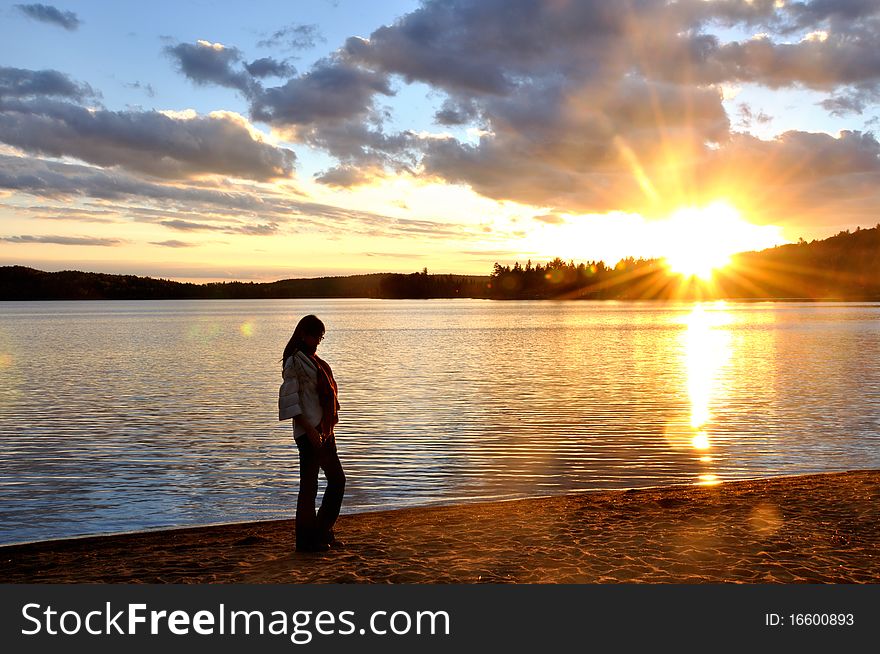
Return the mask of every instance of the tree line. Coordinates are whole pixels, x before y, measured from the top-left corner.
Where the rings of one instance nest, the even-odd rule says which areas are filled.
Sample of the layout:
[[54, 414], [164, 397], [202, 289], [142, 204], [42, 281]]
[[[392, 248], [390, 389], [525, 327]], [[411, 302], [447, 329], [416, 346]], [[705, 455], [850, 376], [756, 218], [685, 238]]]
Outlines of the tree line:
[[697, 299], [837, 299], [880, 300], [880, 224], [870, 229], [845, 230], [828, 239], [784, 245], [757, 252], [747, 252], [733, 256], [730, 264], [716, 271], [711, 282], [672, 273], [661, 259], [625, 258], [611, 268], [602, 261], [576, 264], [557, 258], [545, 264], [503, 265], [496, 263], [490, 279], [490, 297], [497, 299]]
[[426, 271], [410, 274], [386, 273], [300, 279], [288, 279], [265, 283], [236, 281], [198, 284], [146, 277], [74, 271], [46, 272], [22, 266], [0, 267], [0, 300], [64, 300], [233, 299], [312, 298], [426, 298], [487, 297], [488, 276], [448, 275], [429, 275]]
[[577, 263], [556, 258], [546, 263], [502, 265], [496, 262], [490, 276], [429, 274], [427, 269], [411, 274], [389, 273], [283, 280], [268, 283], [232, 282], [197, 284], [145, 277], [73, 271], [47, 272], [21, 266], [0, 266], [0, 300], [90, 300], [329, 298], [387, 298], [596, 299], [840, 299], [880, 300], [880, 224], [875, 228], [843, 231], [828, 239], [800, 242], [734, 256], [731, 265], [719, 270], [710, 284], [671, 273], [661, 260], [626, 258], [611, 267], [601, 260]]

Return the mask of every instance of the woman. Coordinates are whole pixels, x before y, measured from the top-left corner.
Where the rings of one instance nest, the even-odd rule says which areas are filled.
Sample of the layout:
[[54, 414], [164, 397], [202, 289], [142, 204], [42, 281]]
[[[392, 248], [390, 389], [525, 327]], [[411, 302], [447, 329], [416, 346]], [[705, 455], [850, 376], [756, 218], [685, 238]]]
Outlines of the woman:
[[[307, 315], [300, 320], [283, 352], [283, 382], [279, 391], [279, 420], [293, 419], [294, 438], [299, 452], [300, 482], [296, 514], [296, 551], [324, 551], [342, 544], [334, 538], [332, 528], [339, 514], [345, 488], [345, 475], [338, 457], [334, 434], [334, 426], [338, 421], [337, 387], [329, 365], [316, 355], [317, 347], [324, 337], [325, 326], [315, 315]], [[319, 511], [315, 513], [319, 469], [323, 470], [328, 482]]]

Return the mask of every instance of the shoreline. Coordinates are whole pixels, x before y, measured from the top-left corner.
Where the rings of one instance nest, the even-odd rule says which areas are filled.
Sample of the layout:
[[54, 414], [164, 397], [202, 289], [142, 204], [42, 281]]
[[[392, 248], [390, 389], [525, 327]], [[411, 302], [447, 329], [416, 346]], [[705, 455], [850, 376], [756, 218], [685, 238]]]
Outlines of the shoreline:
[[335, 530], [347, 547], [320, 554], [295, 554], [293, 519], [283, 519], [170, 528], [0, 545], [0, 583], [10, 583], [668, 583], [880, 583], [880, 469], [834, 473], [822, 473], [727, 482], [710, 486], [680, 485], [622, 490], [587, 491], [565, 495], [351, 513], [341, 516]]
[[[755, 482], [825, 475], [846, 474], [873, 471], [870, 469], [859, 469], [785, 474], [729, 480], [730, 481], [706, 483], [702, 482], [662, 484], [647, 486], [577, 490], [564, 493], [519, 497], [507, 497], [489, 498], [464, 502], [439, 499], [432, 503], [409, 506], [396, 506], [388, 508], [369, 508], [343, 513], [339, 519], [377, 513], [395, 513], [399, 511], [426, 510], [441, 508], [466, 507], [478, 504], [499, 504], [531, 500], [547, 500], [560, 497], [597, 493], [622, 493], [638, 491], [670, 490], [693, 487], [707, 487], [715, 485], [748, 482]], [[38, 546], [53, 543], [62, 544], [69, 541], [115, 537], [145, 535], [217, 528], [256, 527], [266, 524], [285, 523], [292, 522], [294, 518], [276, 517], [263, 519], [162, 526], [138, 528], [127, 530], [90, 533], [5, 543], [0, 543], [0, 559], [4, 548]]]

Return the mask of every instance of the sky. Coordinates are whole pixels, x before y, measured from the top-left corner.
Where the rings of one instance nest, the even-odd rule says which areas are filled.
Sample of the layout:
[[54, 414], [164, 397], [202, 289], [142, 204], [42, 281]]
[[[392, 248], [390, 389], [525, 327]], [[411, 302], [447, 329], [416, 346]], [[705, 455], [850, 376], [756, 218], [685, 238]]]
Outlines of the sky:
[[0, 265], [24, 265], [46, 270], [73, 269], [197, 281], [277, 279], [376, 272], [490, 273], [494, 262], [564, 260], [615, 262], [622, 257], [658, 257], [700, 251], [759, 249], [804, 238], [810, 240], [880, 223], [880, 0], [442, 0], [231, 2], [200, 0], [145, 2], [0, 3]]

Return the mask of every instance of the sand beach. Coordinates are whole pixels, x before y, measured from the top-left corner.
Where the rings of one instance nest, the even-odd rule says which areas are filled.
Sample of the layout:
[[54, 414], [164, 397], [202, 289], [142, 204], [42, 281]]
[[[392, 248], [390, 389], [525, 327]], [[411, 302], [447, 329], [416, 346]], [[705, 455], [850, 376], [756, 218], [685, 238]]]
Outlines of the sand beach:
[[588, 492], [552, 497], [342, 515], [335, 531], [346, 547], [325, 553], [295, 554], [293, 520], [280, 520], [69, 539], [0, 547], [0, 583], [696, 583], [880, 583], [880, 471], [868, 470], [723, 483], [711, 486], [678, 486], [635, 490]]

